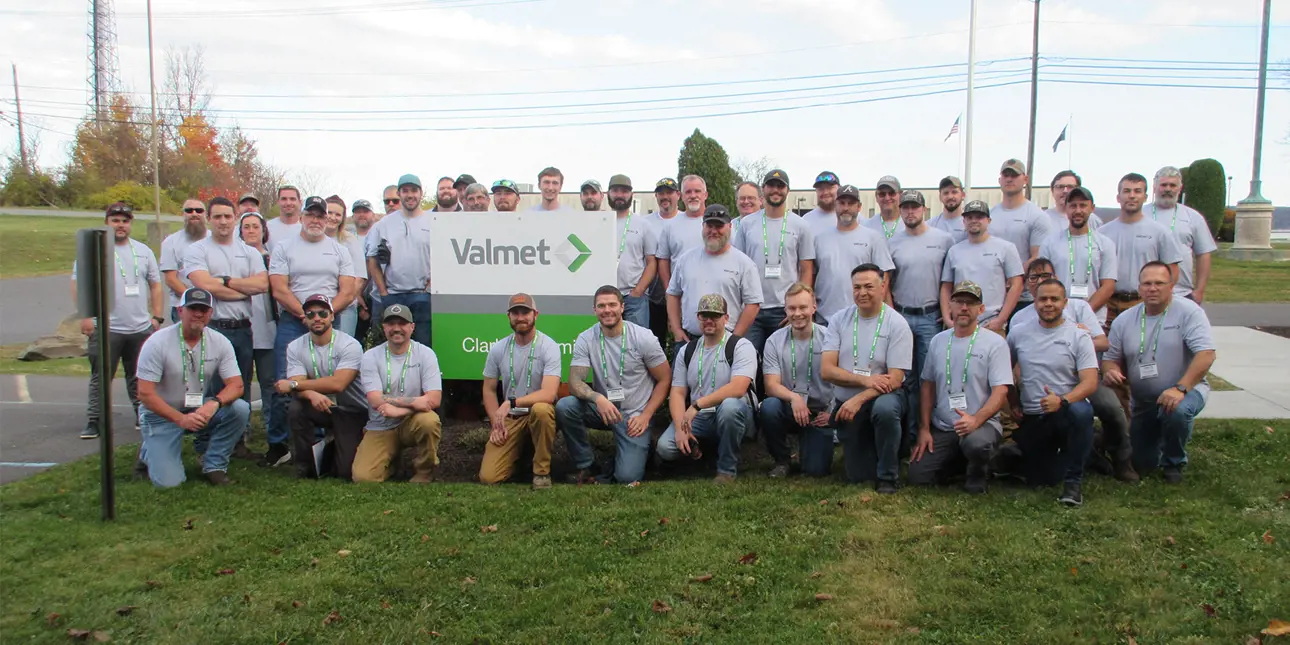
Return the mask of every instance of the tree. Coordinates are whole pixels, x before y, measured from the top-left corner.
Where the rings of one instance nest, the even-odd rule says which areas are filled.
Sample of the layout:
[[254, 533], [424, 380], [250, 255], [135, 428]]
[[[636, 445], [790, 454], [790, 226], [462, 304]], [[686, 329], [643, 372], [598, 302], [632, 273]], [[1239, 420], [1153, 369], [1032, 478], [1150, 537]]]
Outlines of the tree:
[[687, 175], [697, 175], [706, 181], [709, 195], [708, 204], [721, 204], [726, 206], [731, 212], [735, 212], [735, 197], [736, 173], [730, 166], [728, 154], [717, 141], [704, 135], [697, 128], [684, 142], [678, 158], [678, 181]]
[[151, 184], [151, 176], [148, 153], [147, 137], [139, 123], [135, 121], [135, 107], [128, 102], [125, 94], [115, 94], [108, 108], [106, 118], [101, 121], [86, 119], [77, 129], [67, 174], [72, 177], [83, 177], [93, 191], [102, 187], [125, 181]]
[[204, 64], [204, 47], [197, 45], [180, 48], [168, 48], [165, 53], [165, 70], [163, 78], [162, 102], [159, 115], [164, 139], [173, 142], [179, 139], [179, 128], [185, 120], [195, 116], [204, 116], [209, 106], [212, 96]]
[[1217, 236], [1223, 223], [1226, 200], [1226, 176], [1223, 166], [1215, 159], [1202, 159], [1193, 162], [1188, 168], [1186, 174], [1186, 204], [1204, 215], [1212, 234]]
[[736, 175], [736, 183], [740, 183], [749, 181], [760, 184], [762, 180], [776, 165], [775, 161], [764, 156], [754, 160], [746, 158], [741, 158], [732, 165]]
[[20, 158], [16, 155], [7, 159], [7, 167], [0, 185], [0, 205], [19, 206], [51, 206], [57, 204], [58, 188], [56, 179], [39, 168], [28, 168], [23, 166]]

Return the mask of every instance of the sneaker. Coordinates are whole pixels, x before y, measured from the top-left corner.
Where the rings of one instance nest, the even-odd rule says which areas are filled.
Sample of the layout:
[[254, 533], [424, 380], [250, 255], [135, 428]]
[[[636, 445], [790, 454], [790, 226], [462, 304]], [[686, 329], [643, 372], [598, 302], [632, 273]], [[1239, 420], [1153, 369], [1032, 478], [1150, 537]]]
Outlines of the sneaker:
[[840, 440], [836, 429], [832, 431], [832, 440], [834, 445], [840, 445]]
[[785, 463], [778, 463], [769, 471], [769, 478], [784, 478], [788, 476], [789, 472], [789, 464]]
[[1140, 483], [1140, 477], [1133, 467], [1129, 459], [1117, 460], [1114, 466], [1114, 475], [1117, 480], [1127, 483]]
[[216, 486], [227, 486], [231, 484], [231, 482], [224, 471], [212, 471], [204, 474], [211, 485]]
[[1163, 468], [1163, 476], [1166, 483], [1171, 484], [1178, 484], [1182, 482], [1183, 478], [1181, 467], [1175, 466]]
[[80, 438], [86, 440], [98, 439], [100, 435], [96, 426], [87, 425], [80, 433]]
[[431, 472], [420, 472], [414, 474], [407, 482], [417, 484], [431, 483], [433, 481]]
[[967, 470], [964, 490], [971, 494], [984, 494], [987, 490], [987, 483], [988, 473], [986, 467], [982, 465], [978, 466], [969, 465]]
[[721, 484], [721, 485], [734, 483], [736, 480], [736, 476], [734, 475], [724, 473], [720, 473], [715, 476], [713, 482], [716, 484]]
[[1082, 503], [1081, 483], [1068, 483], [1064, 485], [1062, 496], [1059, 497], [1059, 502], [1064, 505], [1070, 507], [1079, 507]]
[[552, 478], [548, 475], [534, 475], [532, 483], [532, 488], [535, 490], [539, 490], [550, 489], [552, 486]]
[[275, 467], [291, 460], [291, 454], [285, 443], [275, 443], [270, 445], [268, 450], [263, 457], [257, 464], [262, 467]]
[[895, 482], [884, 480], [879, 480], [876, 486], [876, 493], [883, 495], [889, 495], [897, 493], [899, 489], [897, 484]]

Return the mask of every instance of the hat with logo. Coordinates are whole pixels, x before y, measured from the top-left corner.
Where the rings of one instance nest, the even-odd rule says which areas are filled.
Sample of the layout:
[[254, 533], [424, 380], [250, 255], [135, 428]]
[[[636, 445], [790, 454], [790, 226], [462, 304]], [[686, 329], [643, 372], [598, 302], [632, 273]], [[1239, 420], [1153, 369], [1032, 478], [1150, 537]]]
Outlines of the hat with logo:
[[1013, 158], [1005, 161], [1001, 166], [1000, 173], [1007, 171], [1012, 171], [1020, 175], [1026, 175], [1026, 168], [1025, 163], [1017, 159]]
[[955, 284], [951, 294], [951, 297], [961, 294], [971, 295], [979, 301], [983, 300], [982, 291], [979, 285], [974, 282], [965, 280]]
[[203, 306], [209, 308], [213, 307], [214, 298], [210, 292], [204, 289], [194, 287], [185, 291], [178, 306], [180, 308], [186, 308], [192, 306]]
[[492, 183], [491, 192], [495, 194], [501, 191], [508, 191], [518, 195], [517, 187], [513, 181], [506, 179], [500, 179]]
[[400, 188], [405, 185], [412, 185], [422, 189], [422, 183], [418, 176], [409, 173], [401, 176], [398, 180], [396, 186]]
[[838, 176], [831, 171], [826, 170], [818, 174], [814, 182], [814, 187], [818, 187], [822, 184], [827, 185], [839, 185], [840, 183]]
[[464, 173], [456, 178], [453, 185], [455, 189], [463, 188], [475, 183], [477, 182], [472, 175]]
[[255, 194], [249, 192], [242, 195], [237, 202], [239, 205], [247, 201], [253, 201], [257, 206], [261, 203], [259, 199]]
[[316, 210], [325, 213], [326, 209], [326, 203], [324, 199], [318, 196], [309, 196], [304, 203], [304, 211]]
[[939, 183], [938, 189], [944, 189], [948, 187], [956, 187], [961, 189], [963, 187], [960, 178], [953, 176], [946, 176]]
[[724, 298], [719, 294], [712, 293], [701, 296], [698, 303], [697, 309], [697, 313], [708, 313], [722, 315], [727, 315], [727, 304]]
[[891, 189], [895, 192], [899, 193], [902, 189], [899, 181], [896, 177], [889, 175], [880, 178], [877, 184], [876, 188], [879, 189], [886, 187]]
[[593, 179], [589, 179], [581, 183], [580, 190], [584, 190], [590, 187], [594, 188], [596, 192], [603, 192], [601, 184], [597, 180]]
[[537, 307], [532, 296], [525, 293], [517, 293], [511, 297], [508, 303], [507, 312], [512, 311], [518, 308], [525, 308], [533, 311], [537, 311]]
[[858, 188], [853, 185], [848, 184], [840, 186], [837, 196], [838, 199], [847, 198], [858, 200], [860, 199], [860, 192]]
[[316, 304], [324, 306], [329, 311], [333, 311], [333, 309], [330, 297], [322, 294], [314, 294], [309, 296], [308, 296], [302, 304], [302, 310], [307, 308], [312, 304]]
[[360, 210], [364, 210], [371, 211], [372, 209], [371, 203], [367, 200], [363, 199], [359, 199], [354, 202], [352, 206], [352, 211], [356, 212]]
[[632, 191], [632, 183], [629, 177], [623, 174], [615, 174], [610, 178], [608, 186], [611, 190], [616, 187], [625, 188]]
[[385, 308], [382, 317], [383, 322], [387, 321], [391, 318], [397, 318], [410, 323], [414, 322], [412, 314], [410, 310], [407, 306], [400, 304], [394, 304]]
[[899, 204], [902, 205], [913, 203], [922, 206], [926, 205], [925, 199], [921, 192], [916, 190], [906, 190], [901, 193]]
[[675, 179], [668, 177], [666, 177], [661, 179], [656, 183], [655, 192], [664, 191], [679, 191], [679, 186]]
[[705, 209], [703, 219], [705, 223], [709, 221], [718, 221], [723, 223], [731, 223], [731, 217], [726, 207], [721, 204], [711, 204]]
[[990, 208], [984, 201], [978, 200], [973, 200], [966, 203], [963, 208], [963, 215], [974, 213], [983, 214], [988, 217], [990, 216]]
[[1080, 186], [1075, 187], [1068, 193], [1066, 198], [1068, 203], [1073, 198], [1077, 198], [1086, 200], [1090, 202], [1094, 202], [1091, 192], [1088, 188]]
[[120, 215], [128, 218], [133, 219], [133, 212], [132, 207], [125, 203], [120, 201], [110, 204], [105, 211], [105, 218], [115, 215]]
[[782, 169], [772, 169], [763, 177], [762, 185], [764, 186], [773, 181], [783, 183], [786, 187], [790, 185], [788, 175]]

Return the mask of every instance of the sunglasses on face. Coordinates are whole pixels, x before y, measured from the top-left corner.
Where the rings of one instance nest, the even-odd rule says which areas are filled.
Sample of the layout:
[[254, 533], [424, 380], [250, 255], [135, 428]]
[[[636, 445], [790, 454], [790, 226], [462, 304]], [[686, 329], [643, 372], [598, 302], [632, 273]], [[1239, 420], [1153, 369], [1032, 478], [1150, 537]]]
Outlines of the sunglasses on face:
[[384, 203], [388, 204], [395, 203], [399, 203], [401, 199], [395, 198], [386, 198], [385, 200], [384, 198]]
[[201, 214], [205, 213], [205, 208], [201, 207], [185, 207], [182, 212], [189, 214]]
[[698, 314], [701, 319], [709, 321], [714, 321], [719, 320], [722, 316], [722, 314], [707, 312]]
[[324, 310], [313, 310], [304, 312], [305, 318], [312, 320], [316, 318], [320, 318], [325, 319], [331, 316], [331, 312]]

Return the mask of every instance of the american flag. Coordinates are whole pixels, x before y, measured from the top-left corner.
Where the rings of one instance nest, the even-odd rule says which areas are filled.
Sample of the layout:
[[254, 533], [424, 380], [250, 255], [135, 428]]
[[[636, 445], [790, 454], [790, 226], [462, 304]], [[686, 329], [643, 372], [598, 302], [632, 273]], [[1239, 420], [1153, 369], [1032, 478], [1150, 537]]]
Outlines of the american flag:
[[944, 141], [948, 141], [948, 139], [959, 132], [960, 122], [962, 114], [957, 117], [952, 126]]

